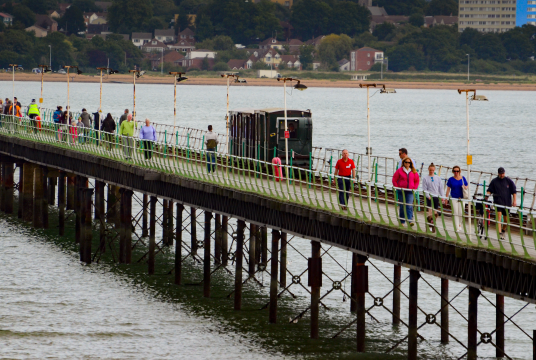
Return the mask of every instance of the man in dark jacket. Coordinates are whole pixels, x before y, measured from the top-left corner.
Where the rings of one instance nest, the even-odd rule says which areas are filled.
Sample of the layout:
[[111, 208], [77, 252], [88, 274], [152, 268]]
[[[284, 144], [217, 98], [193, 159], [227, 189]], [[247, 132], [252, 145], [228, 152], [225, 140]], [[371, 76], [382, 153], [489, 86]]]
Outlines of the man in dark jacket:
[[114, 134], [116, 127], [115, 121], [113, 119], [110, 113], [108, 113], [106, 118], [105, 119], [102, 123], [101, 130], [105, 132], [105, 142], [107, 142], [108, 146], [108, 150], [111, 150], [113, 143], [114, 145], [115, 138]]
[[487, 195], [493, 195], [495, 205], [501, 205], [501, 207], [497, 207], [497, 212], [499, 213], [497, 226], [500, 234], [501, 240], [505, 240], [506, 224], [501, 232], [502, 225], [501, 223], [507, 221], [502, 218], [507, 215], [506, 207], [516, 207], [516, 185], [510, 178], [506, 177], [504, 168], [500, 167], [498, 170], [498, 176], [491, 181], [486, 192]]
[[96, 131], [95, 132], [96, 145], [99, 146], [100, 131], [100, 114], [99, 112], [95, 112], [94, 114], [93, 112], [93, 127]]

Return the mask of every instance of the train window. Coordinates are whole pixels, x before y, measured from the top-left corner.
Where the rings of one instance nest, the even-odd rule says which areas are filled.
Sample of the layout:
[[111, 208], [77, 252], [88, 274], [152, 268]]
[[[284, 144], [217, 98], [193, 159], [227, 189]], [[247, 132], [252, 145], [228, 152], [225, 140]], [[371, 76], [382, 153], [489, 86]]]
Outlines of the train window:
[[[291, 119], [287, 119], [287, 124], [289, 132], [290, 139], [297, 139], [298, 135], [299, 120]], [[284, 120], [280, 120], [279, 127], [279, 138], [284, 140], [285, 136], [285, 122]]]

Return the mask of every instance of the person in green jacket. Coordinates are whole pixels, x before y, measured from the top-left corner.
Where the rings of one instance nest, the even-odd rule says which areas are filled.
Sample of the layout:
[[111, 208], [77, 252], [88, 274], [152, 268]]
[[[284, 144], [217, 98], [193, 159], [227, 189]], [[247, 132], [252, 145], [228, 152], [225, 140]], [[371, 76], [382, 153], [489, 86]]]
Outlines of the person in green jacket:
[[132, 120], [132, 116], [130, 113], [127, 118], [127, 121], [123, 121], [120, 126], [119, 135], [122, 136], [124, 153], [127, 160], [131, 159], [133, 146], [133, 141], [134, 131], [137, 127], [136, 123]]
[[37, 116], [40, 116], [40, 113], [39, 108], [34, 98], [31, 103], [28, 107], [27, 115], [31, 120], [31, 124], [35, 134], [36, 132], [37, 134], [38, 126], [36, 119]]

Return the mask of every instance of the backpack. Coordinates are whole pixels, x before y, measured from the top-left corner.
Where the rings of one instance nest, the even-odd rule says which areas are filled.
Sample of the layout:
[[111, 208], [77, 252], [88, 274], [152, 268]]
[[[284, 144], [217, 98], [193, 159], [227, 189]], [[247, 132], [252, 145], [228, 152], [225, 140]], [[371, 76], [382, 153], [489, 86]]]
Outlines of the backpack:
[[212, 149], [216, 148], [217, 144], [216, 140], [214, 139], [209, 139], [207, 142], [207, 149]]
[[53, 114], [53, 120], [55, 123], [59, 123], [60, 122], [61, 112], [62, 111], [56, 110]]

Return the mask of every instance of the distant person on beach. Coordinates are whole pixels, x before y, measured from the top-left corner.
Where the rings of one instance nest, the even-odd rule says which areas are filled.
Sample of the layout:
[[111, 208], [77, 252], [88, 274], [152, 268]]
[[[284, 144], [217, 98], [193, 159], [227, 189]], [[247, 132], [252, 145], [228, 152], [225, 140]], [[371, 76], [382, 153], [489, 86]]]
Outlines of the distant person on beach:
[[108, 150], [110, 151], [111, 150], [114, 143], [114, 134], [116, 127], [115, 121], [113, 119], [110, 113], [108, 113], [105, 119], [102, 123], [101, 128], [101, 130], [105, 132], [104, 139], [108, 146]]
[[123, 122], [124, 121], [128, 119], [129, 111], [128, 109], [125, 109], [123, 115], [121, 115], [119, 123], [119, 125], [120, 127]]
[[218, 142], [217, 138], [217, 134], [213, 133], [213, 129], [212, 125], [209, 125], [207, 134], [205, 136], [205, 143], [207, 150], [206, 157], [207, 165], [207, 169], [208, 173], [215, 172], [216, 168], [215, 164], [216, 160], [215, 152], [217, 148]]
[[152, 158], [152, 151], [154, 142], [157, 140], [156, 129], [150, 124], [150, 120], [146, 118], [145, 124], [140, 130], [140, 139], [142, 142], [142, 147], [143, 145], [145, 159], [148, 160]]
[[342, 209], [346, 211], [348, 204], [348, 200], [350, 195], [351, 189], [351, 180], [355, 178], [355, 171], [356, 167], [352, 159], [349, 158], [349, 154], [348, 150], [344, 149], [342, 153], [342, 158], [338, 160], [335, 166], [335, 169], [333, 182], [335, 183], [336, 178], [339, 192], [339, 203]]
[[[398, 169], [402, 168], [403, 166], [403, 160], [408, 157], [408, 151], [406, 148], [403, 148], [399, 149], [399, 155], [400, 159], [398, 165]], [[412, 160], [413, 164], [413, 167], [417, 168], [417, 167], [414, 160]]]
[[433, 210], [439, 209], [440, 198], [445, 196], [443, 185], [440, 177], [435, 174], [435, 166], [432, 162], [428, 168], [429, 174], [422, 177], [422, 188], [425, 195], [425, 203], [428, 208], [428, 213], [427, 222], [431, 227], [433, 232], [435, 231], [434, 226], [433, 216], [438, 217], [438, 212]]
[[500, 167], [498, 170], [498, 176], [491, 181], [486, 192], [486, 200], [489, 195], [493, 195], [494, 203], [502, 206], [497, 208], [498, 213], [500, 213], [499, 220], [497, 225], [501, 240], [505, 240], [506, 226], [502, 227], [502, 222], [505, 222], [504, 218], [507, 214], [506, 207], [517, 206], [516, 197], [516, 184], [508, 177], [506, 177], [504, 168]]
[[462, 227], [463, 211], [463, 203], [460, 199], [464, 199], [464, 189], [468, 189], [468, 183], [465, 177], [461, 176], [461, 168], [458, 166], [454, 166], [452, 170], [453, 176], [448, 179], [447, 184], [447, 188], [446, 197], [451, 197], [452, 201], [452, 208], [456, 230], [457, 231], [461, 231]]
[[404, 224], [408, 220], [410, 226], [414, 226], [413, 217], [413, 190], [418, 189], [420, 179], [417, 171], [411, 158], [407, 157], [403, 159], [402, 165], [404, 165], [396, 171], [392, 179], [392, 184], [399, 189], [397, 189], [397, 193], [399, 208], [399, 218], [401, 223]]

